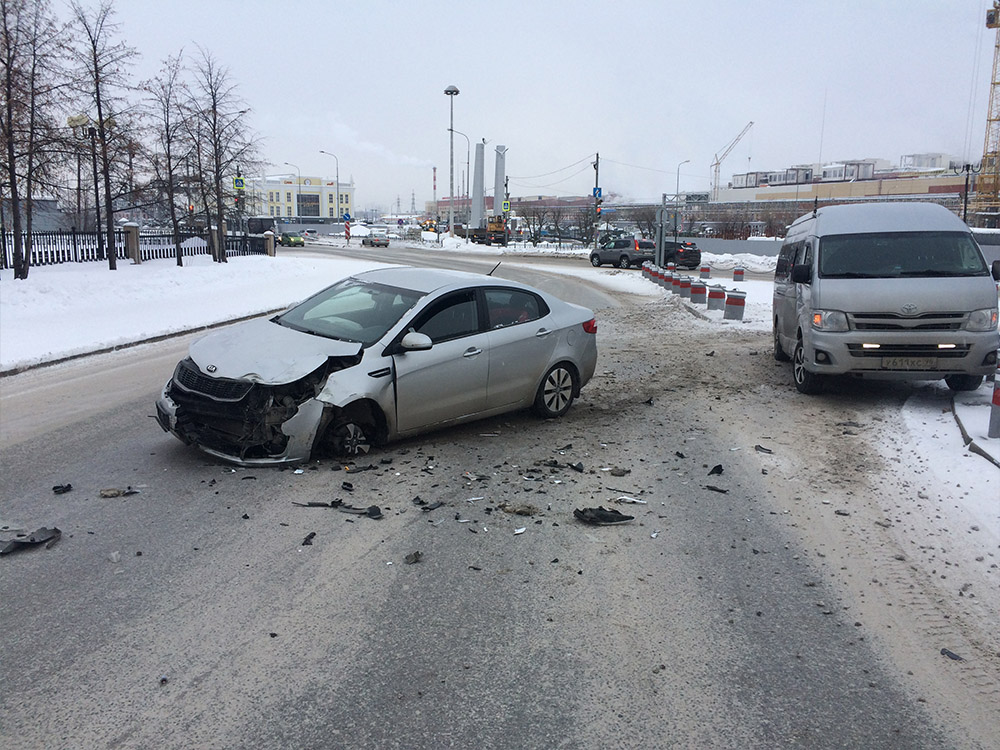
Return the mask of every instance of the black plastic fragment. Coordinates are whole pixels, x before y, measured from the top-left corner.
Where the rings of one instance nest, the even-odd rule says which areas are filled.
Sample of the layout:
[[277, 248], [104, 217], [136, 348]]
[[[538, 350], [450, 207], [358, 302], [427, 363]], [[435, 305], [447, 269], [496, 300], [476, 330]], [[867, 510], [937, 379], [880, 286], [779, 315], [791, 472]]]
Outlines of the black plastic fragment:
[[4, 545], [0, 549], [0, 555], [5, 555], [19, 550], [28, 547], [41, 544], [45, 544], [47, 549], [51, 548], [61, 537], [61, 530], [56, 527], [41, 527], [34, 532], [29, 534], [19, 534], [14, 539], [1, 543]]
[[946, 656], [950, 659], [957, 661], [964, 661], [964, 658], [946, 648], [942, 648], [940, 652], [941, 654]]
[[310, 532], [304, 539], [301, 546], [307, 546], [307, 545], [311, 546], [313, 544], [312, 539], [316, 536], [316, 532]]
[[722, 494], [728, 494], [729, 490], [712, 485], [704, 485], [705, 489], [716, 492]]
[[754, 449], [758, 452], [768, 454], [772, 454], [774, 451], [759, 444], [755, 444]]
[[414, 564], [420, 562], [423, 554], [419, 551], [415, 551], [405, 556], [404, 560], [405, 564]]
[[54, 494], [64, 494], [71, 491], [73, 489], [72, 484], [66, 483], [53, 486], [52, 489]]
[[610, 510], [603, 507], [592, 508], [574, 509], [574, 515], [578, 520], [591, 525], [609, 525], [621, 523], [634, 520], [634, 516], [625, 515], [618, 511], [613, 509]]
[[708, 472], [708, 476], [721, 475], [724, 471], [723, 464], [717, 464]]
[[430, 504], [423, 505], [421, 509], [425, 512], [431, 511], [443, 506], [445, 503], [438, 501]]

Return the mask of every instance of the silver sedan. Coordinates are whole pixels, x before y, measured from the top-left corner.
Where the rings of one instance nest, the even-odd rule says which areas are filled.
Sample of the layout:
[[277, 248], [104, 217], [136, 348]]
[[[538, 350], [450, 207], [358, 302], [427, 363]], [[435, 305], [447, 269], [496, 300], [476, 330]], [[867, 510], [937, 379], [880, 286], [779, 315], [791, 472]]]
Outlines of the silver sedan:
[[191, 344], [189, 356], [178, 364], [156, 404], [158, 420], [164, 430], [210, 454], [241, 465], [276, 464], [303, 461], [318, 453], [349, 457], [367, 453], [371, 447], [428, 430], [530, 407], [544, 418], [562, 417], [596, 370], [596, 322], [592, 311], [525, 285], [488, 276], [422, 268], [396, 267], [370, 271], [346, 278], [274, 318], [243, 323], [209, 335]]

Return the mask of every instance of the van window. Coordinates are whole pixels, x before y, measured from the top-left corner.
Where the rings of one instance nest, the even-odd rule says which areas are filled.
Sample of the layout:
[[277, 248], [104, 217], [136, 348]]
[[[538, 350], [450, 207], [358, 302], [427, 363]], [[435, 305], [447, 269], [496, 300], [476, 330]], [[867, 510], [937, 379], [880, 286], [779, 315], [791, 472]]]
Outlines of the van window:
[[976, 245], [969, 234], [961, 232], [926, 232], [872, 233], [828, 236], [821, 239], [819, 247], [819, 276], [827, 278], [871, 278], [973, 276], [986, 275], [988, 271]]

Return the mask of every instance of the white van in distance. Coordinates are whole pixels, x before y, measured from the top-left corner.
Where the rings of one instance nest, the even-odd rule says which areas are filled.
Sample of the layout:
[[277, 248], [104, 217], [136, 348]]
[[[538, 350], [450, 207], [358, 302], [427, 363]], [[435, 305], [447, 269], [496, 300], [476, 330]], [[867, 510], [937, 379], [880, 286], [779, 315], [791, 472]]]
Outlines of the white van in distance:
[[781, 361], [793, 360], [793, 378], [798, 391], [809, 394], [821, 391], [825, 376], [846, 374], [870, 378], [931, 380], [943, 378], [952, 390], [975, 390], [996, 368], [999, 343], [997, 283], [1000, 278], [1000, 260], [989, 269], [967, 225], [943, 206], [925, 203], [860, 203], [819, 208], [793, 222], [778, 256], [773, 295], [774, 357]]

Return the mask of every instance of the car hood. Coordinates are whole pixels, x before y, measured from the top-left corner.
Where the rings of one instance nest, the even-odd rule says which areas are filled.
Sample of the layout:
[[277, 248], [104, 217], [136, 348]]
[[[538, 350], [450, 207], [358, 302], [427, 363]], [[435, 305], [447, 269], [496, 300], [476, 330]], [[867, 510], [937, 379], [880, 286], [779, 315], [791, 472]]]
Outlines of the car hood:
[[966, 311], [991, 307], [996, 304], [996, 288], [991, 278], [983, 276], [965, 277], [865, 279], [839, 279], [821, 278], [819, 286], [820, 297], [813, 295], [813, 300], [821, 299], [822, 308], [854, 312], [907, 314], [912, 315], [942, 312]]
[[192, 343], [189, 350], [190, 356], [202, 371], [212, 377], [248, 380], [271, 385], [293, 382], [318, 368], [330, 357], [346, 357], [358, 355], [362, 347], [361, 343], [335, 340], [304, 333], [277, 324], [267, 319], [258, 319], [230, 327], [210, 334]]

